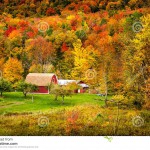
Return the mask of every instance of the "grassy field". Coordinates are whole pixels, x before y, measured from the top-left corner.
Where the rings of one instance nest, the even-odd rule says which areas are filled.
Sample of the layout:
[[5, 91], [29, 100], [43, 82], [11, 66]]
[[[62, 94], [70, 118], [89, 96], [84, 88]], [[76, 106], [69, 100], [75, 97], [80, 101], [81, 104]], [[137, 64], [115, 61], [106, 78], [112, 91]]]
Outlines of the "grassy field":
[[[71, 107], [79, 105], [88, 104], [95, 104], [102, 105], [104, 104], [103, 101], [98, 101], [94, 99], [99, 99], [100, 97], [94, 94], [76, 94], [71, 96], [73, 97], [65, 97], [65, 102], [66, 103], [62, 104], [60, 96], [56, 102], [53, 95], [40, 95], [38, 94], [34, 95], [34, 102], [32, 102], [32, 95], [29, 95], [25, 98], [22, 93], [18, 92], [12, 92], [10, 93], [4, 93], [3, 98], [0, 98], [0, 114], [9, 113], [16, 113], [14, 112], [20, 113], [25, 112], [48, 111], [52, 109], [57, 109], [62, 108]], [[101, 99], [104, 99], [104, 97], [101, 97]]]
[[147, 110], [140, 110], [125, 108], [120, 108], [118, 115], [118, 110], [116, 106], [105, 108], [107, 107], [102, 107], [105, 103], [97, 99], [104, 99], [104, 97], [100, 97], [96, 95], [88, 94], [77, 94], [70, 97], [66, 97], [64, 105], [61, 102], [61, 97], [58, 101], [54, 101], [54, 97], [51, 95], [34, 95], [34, 102], [32, 102], [32, 95], [29, 95], [25, 99], [22, 94], [23, 93], [15, 92], [13, 93], [4, 93], [4, 97], [0, 99], [0, 136], [37, 136], [61, 136], [71, 135], [72, 136], [76, 135], [83, 136], [81, 135], [92, 136], [117, 135], [150, 135], [150, 112]]

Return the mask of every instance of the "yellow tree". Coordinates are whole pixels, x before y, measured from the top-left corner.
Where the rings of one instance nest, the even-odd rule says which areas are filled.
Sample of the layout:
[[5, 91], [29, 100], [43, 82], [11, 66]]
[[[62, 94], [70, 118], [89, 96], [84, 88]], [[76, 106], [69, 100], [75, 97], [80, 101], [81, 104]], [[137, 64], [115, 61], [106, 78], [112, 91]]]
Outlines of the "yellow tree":
[[4, 58], [0, 58], [0, 74], [1, 76], [4, 66], [4, 61], [5, 63]]
[[150, 53], [149, 49], [150, 45], [150, 30], [149, 25], [150, 27], [150, 15], [147, 15], [143, 17], [142, 16], [141, 23], [143, 27], [138, 33], [136, 33], [135, 37], [131, 42], [124, 53], [125, 57], [126, 78], [126, 82], [125, 91], [127, 91], [127, 96], [129, 100], [138, 106], [142, 107], [143, 102], [147, 103], [149, 106], [150, 108], [150, 100], [149, 102], [150, 92], [149, 87], [150, 83], [150, 79], [149, 75], [150, 73]]
[[82, 47], [82, 43], [81, 40], [78, 39], [73, 45], [74, 47], [73, 53], [72, 51], [74, 58], [74, 68], [72, 72], [72, 76], [77, 79], [83, 79], [81, 80], [85, 79], [85, 72], [89, 69], [98, 67], [95, 65], [97, 65], [97, 61], [99, 56], [99, 52], [98, 51], [94, 49], [94, 47], [90, 45], [85, 48]]
[[150, 98], [150, 87], [149, 89], [150, 81], [150, 75], [149, 77], [150, 71], [150, 53], [149, 49], [150, 45], [150, 27], [149, 29], [150, 23], [150, 15], [146, 15], [148, 16], [144, 16], [141, 20], [142, 20], [143, 29], [140, 33], [136, 35], [135, 39], [133, 40], [133, 44], [135, 48], [135, 52], [132, 61], [131, 59], [131, 64], [133, 68], [133, 73], [139, 74], [139, 78], [137, 78], [136, 83], [137, 83], [139, 87], [138, 87], [141, 92], [142, 95], [144, 95], [144, 98], [149, 105], [150, 105], [149, 96]]
[[4, 66], [3, 77], [12, 83], [14, 83], [22, 79], [23, 68], [21, 63], [18, 59], [14, 58], [9, 58], [9, 59]]

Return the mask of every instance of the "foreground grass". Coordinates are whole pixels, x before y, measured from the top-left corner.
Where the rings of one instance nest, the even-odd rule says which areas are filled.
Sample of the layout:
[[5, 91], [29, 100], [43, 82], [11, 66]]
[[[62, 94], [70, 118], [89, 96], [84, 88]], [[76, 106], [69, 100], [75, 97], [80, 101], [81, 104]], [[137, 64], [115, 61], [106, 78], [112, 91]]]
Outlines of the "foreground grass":
[[[100, 98], [96, 95], [92, 94], [76, 94], [71, 97], [67, 97], [65, 98], [65, 102], [62, 106], [61, 99], [60, 97], [58, 100], [59, 101], [54, 101], [54, 96], [52, 95], [37, 95], [39, 94], [34, 95], [34, 102], [32, 102], [32, 95], [28, 95], [26, 99], [21, 92], [12, 92], [10, 93], [4, 93], [4, 97], [2, 98], [0, 98], [0, 114], [15, 113], [31, 112], [42, 111], [48, 111], [54, 109], [58, 109], [62, 108], [71, 107], [78, 105], [87, 104], [96, 104], [101, 105], [105, 104], [101, 101], [94, 100]], [[102, 99], [104, 99], [103, 97]]]
[[[23, 136], [52, 136], [50, 135], [56, 136], [65, 135], [63, 136], [70, 135], [89, 136], [120, 135], [150, 135], [150, 113], [145, 110], [140, 111], [134, 110], [120, 110], [119, 119], [119, 124], [120, 125], [116, 126], [117, 108], [113, 107], [114, 108], [103, 108], [98, 105], [94, 104], [90, 105], [85, 103], [84, 105], [65, 108], [58, 110], [58, 109], [51, 111], [43, 113], [44, 112], [38, 112], [31, 114], [19, 114], [13, 115], [15, 114], [0, 115], [0, 135], [3, 136], [5, 135], [10, 136], [18, 135]], [[135, 119], [133, 123], [133, 118], [137, 118], [135, 117], [140, 116], [145, 122], [138, 126], [134, 125], [139, 124]]]

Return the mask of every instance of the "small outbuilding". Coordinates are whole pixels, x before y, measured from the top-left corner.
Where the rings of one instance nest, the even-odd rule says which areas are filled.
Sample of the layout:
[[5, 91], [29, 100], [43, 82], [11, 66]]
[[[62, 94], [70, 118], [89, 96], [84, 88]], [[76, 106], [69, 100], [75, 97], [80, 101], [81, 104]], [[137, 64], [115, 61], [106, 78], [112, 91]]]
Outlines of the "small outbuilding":
[[58, 79], [58, 84], [62, 86], [64, 86], [68, 84], [69, 83], [75, 83], [77, 84], [82, 88], [78, 89], [77, 89], [73, 92], [76, 93], [85, 93], [88, 88], [89, 90], [89, 86], [82, 81], [80, 80], [66, 80], [60, 79], [59, 81]]
[[49, 90], [48, 87], [51, 83], [56, 84], [58, 84], [58, 80], [56, 75], [52, 73], [29, 73], [27, 76], [25, 81], [28, 83], [34, 84], [38, 86], [38, 91], [34, 92], [36, 93], [47, 94], [49, 94]]

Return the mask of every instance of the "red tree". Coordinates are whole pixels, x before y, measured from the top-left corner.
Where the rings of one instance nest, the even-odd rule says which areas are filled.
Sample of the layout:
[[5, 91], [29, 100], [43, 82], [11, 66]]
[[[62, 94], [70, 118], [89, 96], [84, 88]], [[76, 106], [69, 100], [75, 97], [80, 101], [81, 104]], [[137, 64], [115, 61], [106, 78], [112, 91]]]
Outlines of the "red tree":
[[52, 15], [56, 14], [56, 11], [52, 8], [48, 8], [46, 12], [46, 15]]
[[16, 28], [11, 26], [10, 25], [6, 31], [5, 30], [5, 35], [8, 37], [11, 32], [15, 30], [16, 30]]
[[68, 50], [67, 44], [65, 43], [63, 43], [62, 48], [62, 52], [64, 52]]

